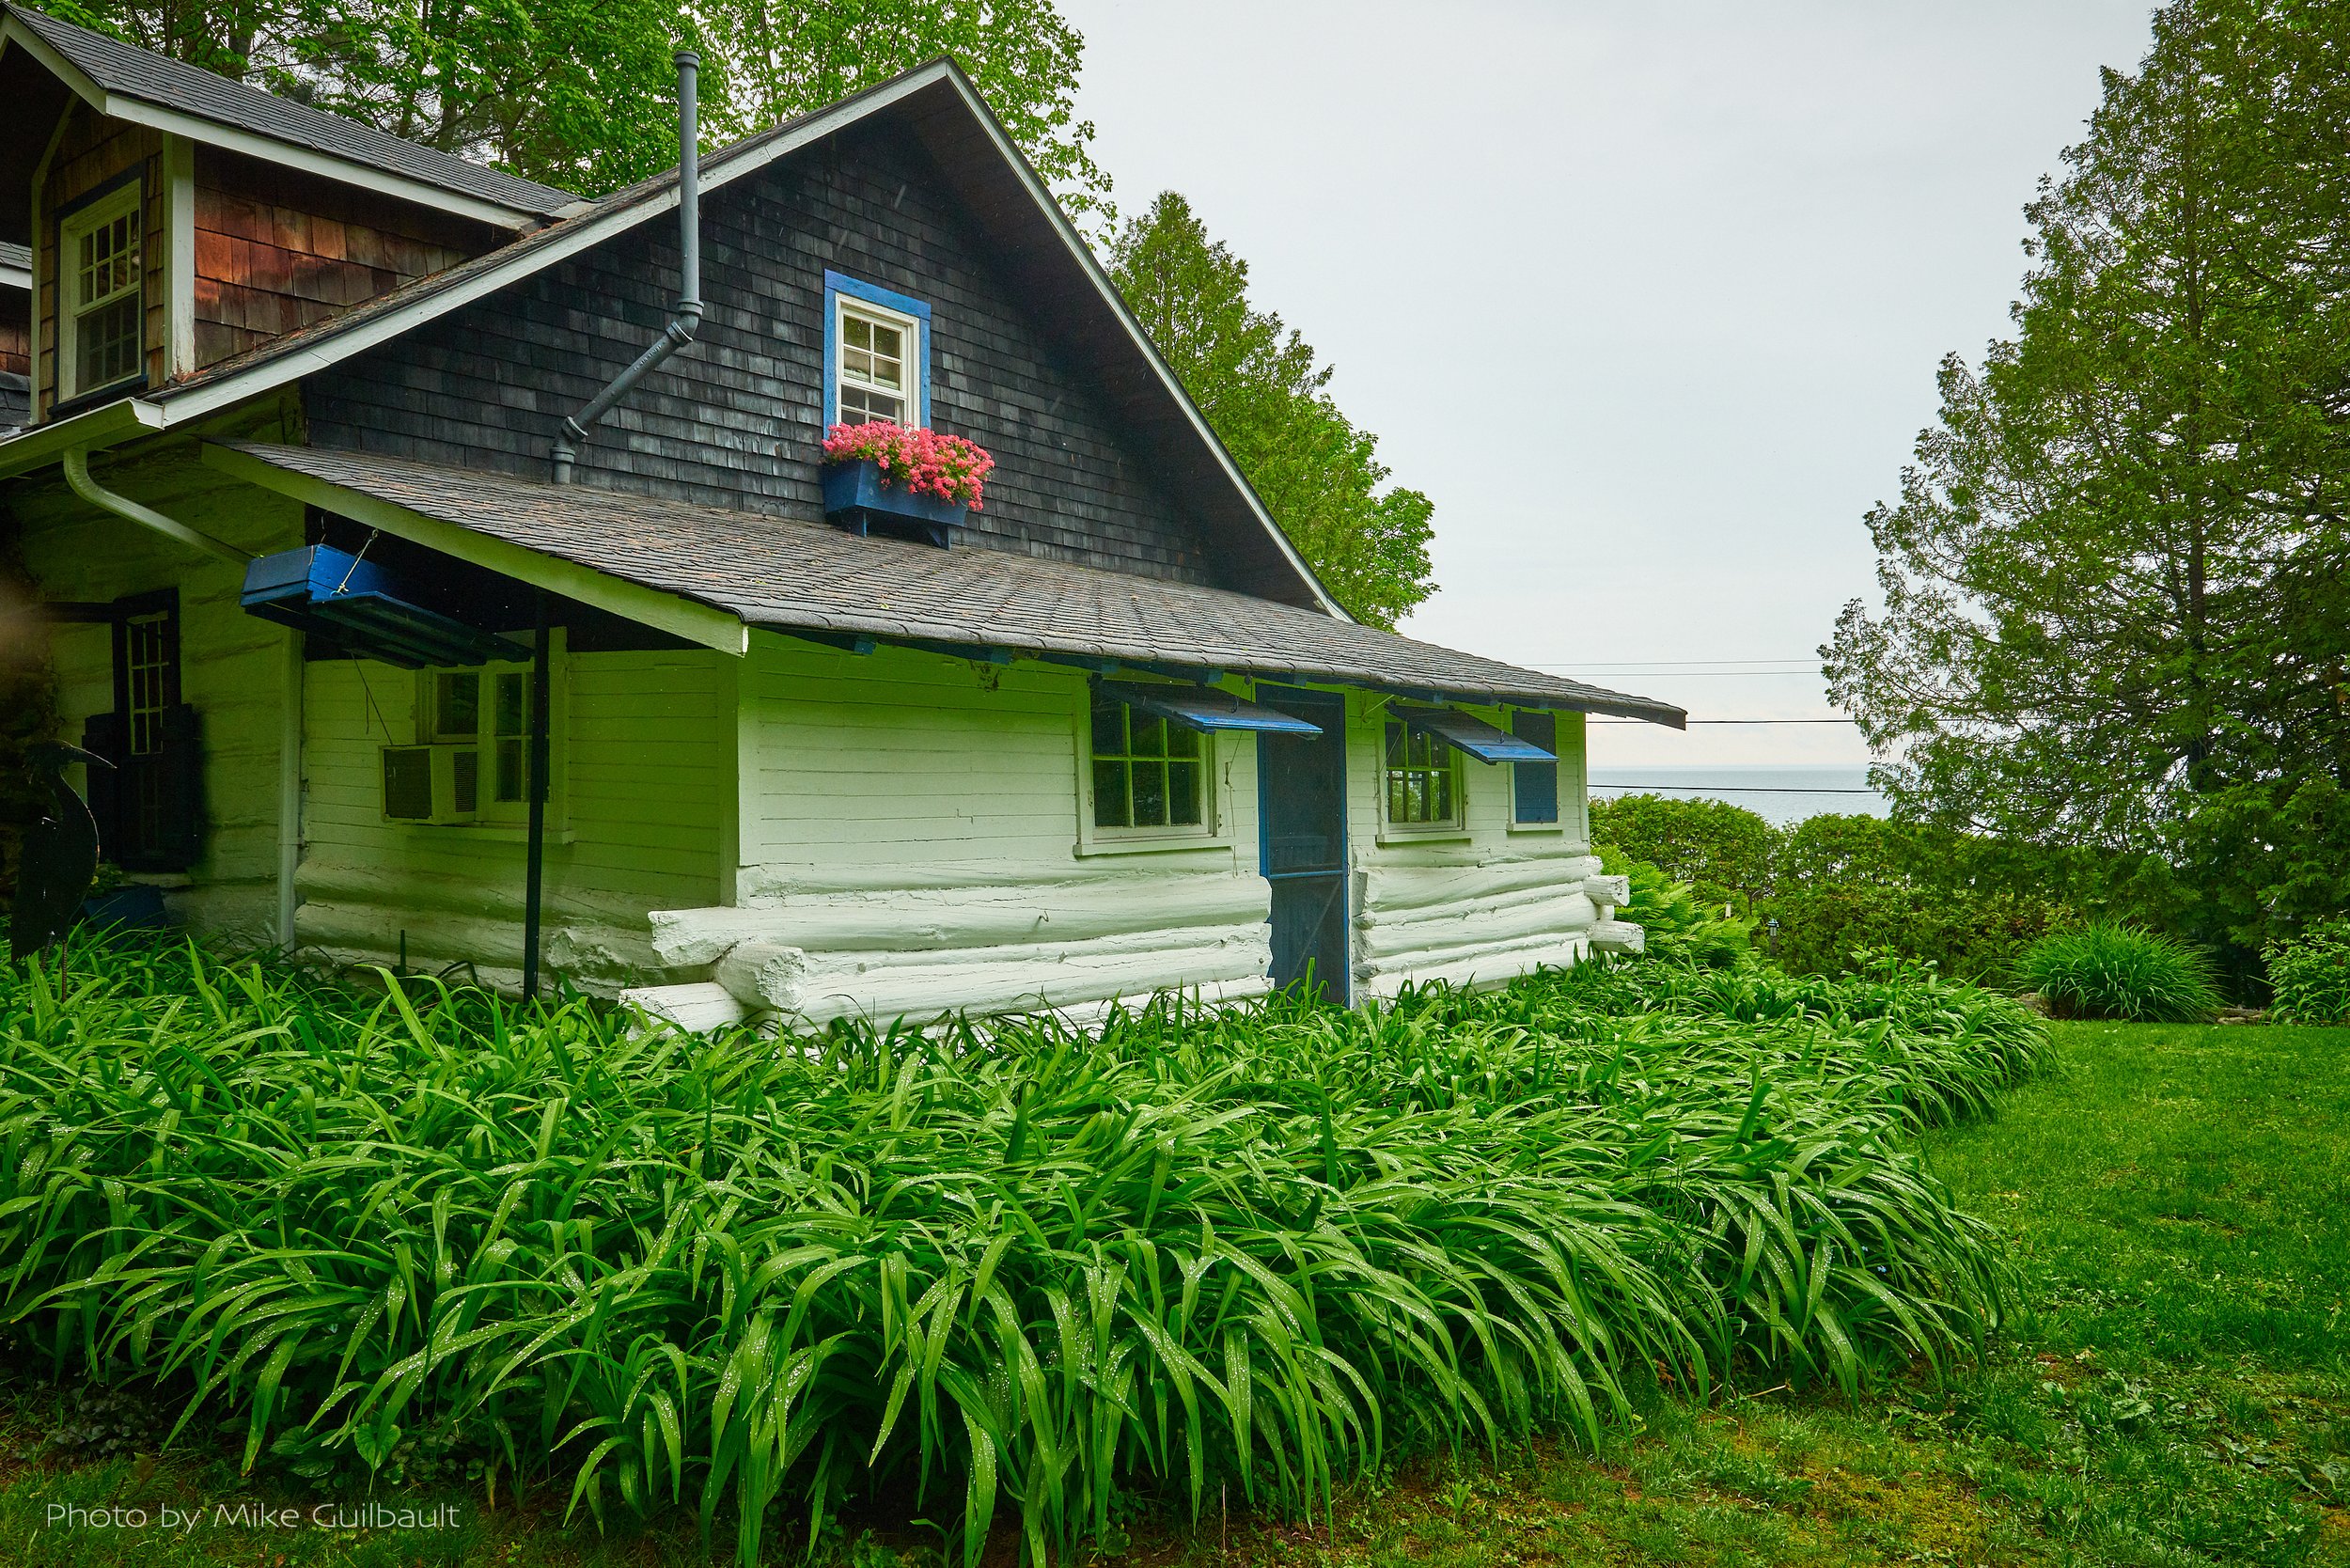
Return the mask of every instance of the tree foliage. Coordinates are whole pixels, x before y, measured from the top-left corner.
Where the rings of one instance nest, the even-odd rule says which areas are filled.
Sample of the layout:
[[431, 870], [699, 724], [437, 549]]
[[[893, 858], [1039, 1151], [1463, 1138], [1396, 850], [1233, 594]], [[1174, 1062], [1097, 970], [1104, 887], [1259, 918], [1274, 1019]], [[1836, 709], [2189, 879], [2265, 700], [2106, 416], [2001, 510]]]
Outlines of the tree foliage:
[[1922, 434], [1898, 502], [1870, 513], [1885, 609], [1849, 604], [1825, 654], [1832, 697], [1856, 715], [1885, 762], [1877, 777], [1904, 815], [2031, 842], [2159, 853], [2204, 890], [2210, 935], [2240, 941], [2350, 903], [2350, 20], [2339, 0], [2178, 0], [2156, 15], [2153, 48], [2135, 75], [2109, 71], [2089, 133], [2027, 211], [2034, 229], [2013, 338], [1993, 344], [1980, 370], [1952, 356], [1942, 364], [1940, 424]]
[[1385, 486], [1390, 471], [1376, 459], [1376, 437], [1352, 424], [1326, 391], [1333, 370], [1277, 314], [1256, 309], [1248, 299], [1248, 265], [1220, 242], [1213, 242], [1184, 196], [1165, 191], [1145, 213], [1118, 229], [1108, 251], [1112, 274], [1127, 302], [1268, 510], [1323, 581], [1353, 615], [1386, 628], [1434, 592], [1429, 557], [1433, 507], [1423, 493]]
[[701, 51], [704, 139], [714, 145], [835, 101], [944, 54], [956, 56], [1028, 157], [1073, 212], [1107, 219], [1109, 181], [1089, 154], [1093, 127], [1075, 118], [1073, 104], [1084, 38], [1044, 0], [717, 0], [684, 7], [644, 0], [245, 0], [198, 5], [180, 0], [51, 0], [55, 14], [434, 147], [581, 193], [603, 193], [675, 163], [673, 49], [688, 44]]

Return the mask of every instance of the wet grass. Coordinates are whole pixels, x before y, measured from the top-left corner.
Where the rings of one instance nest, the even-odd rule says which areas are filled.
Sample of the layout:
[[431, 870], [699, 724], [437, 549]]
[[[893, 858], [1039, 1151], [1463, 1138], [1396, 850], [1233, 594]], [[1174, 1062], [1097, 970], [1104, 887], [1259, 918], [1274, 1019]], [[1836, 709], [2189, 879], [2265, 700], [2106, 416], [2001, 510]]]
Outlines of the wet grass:
[[[1930, 1165], [1971, 1211], [1994, 1224], [2022, 1276], [2033, 1320], [2001, 1332], [1989, 1357], [1938, 1381], [1919, 1373], [1861, 1397], [1747, 1383], [1699, 1403], [1649, 1388], [1593, 1454], [1553, 1441], [1419, 1461], [1355, 1484], [1310, 1525], [1257, 1517], [1214, 1497], [1196, 1531], [1180, 1499], [1122, 1509], [1108, 1555], [1137, 1564], [1667, 1563], [2350, 1564], [2350, 1029], [2072, 1025], [2058, 1027], [2051, 1069], [2004, 1098], [1998, 1116], [1925, 1134]], [[16, 1454], [74, 1420], [126, 1448], [118, 1457], [0, 1461], [0, 1560], [29, 1563], [543, 1564], [662, 1564], [702, 1560], [694, 1534], [562, 1531], [548, 1513], [487, 1511], [459, 1484], [419, 1482], [413, 1496], [465, 1499], [456, 1529], [243, 1531], [209, 1523], [167, 1544], [153, 1531], [44, 1529], [48, 1507], [250, 1496], [230, 1445], [219, 1457], [142, 1458], [134, 1414], [75, 1412], [54, 1392], [24, 1388], [0, 1434], [0, 1454]], [[940, 1559], [910, 1510], [876, 1498], [826, 1532], [816, 1555], [864, 1568]], [[1017, 1542], [1000, 1524], [988, 1561], [1009, 1566]], [[773, 1544], [774, 1560], [800, 1560], [797, 1538]]]

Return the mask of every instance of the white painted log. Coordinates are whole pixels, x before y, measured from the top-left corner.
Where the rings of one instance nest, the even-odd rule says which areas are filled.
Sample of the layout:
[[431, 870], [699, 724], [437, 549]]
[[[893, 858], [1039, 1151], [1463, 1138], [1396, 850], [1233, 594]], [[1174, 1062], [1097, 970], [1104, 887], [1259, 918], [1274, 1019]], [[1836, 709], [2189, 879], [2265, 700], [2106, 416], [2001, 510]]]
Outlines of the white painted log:
[[1596, 911], [1579, 893], [1563, 897], [1528, 898], [1511, 905], [1467, 909], [1456, 915], [1433, 915], [1409, 922], [1361, 923], [1356, 930], [1356, 955], [1367, 961], [1385, 960], [1466, 943], [1496, 944], [1519, 942], [1546, 936], [1559, 940], [1588, 933], [1597, 921]]
[[755, 939], [739, 944], [718, 959], [713, 971], [718, 984], [744, 1006], [758, 1010], [790, 1010], [799, 1005], [809, 962], [804, 949]]
[[1594, 904], [1620, 908], [1631, 901], [1630, 880], [1628, 875], [1590, 875], [1583, 879], [1582, 891]]
[[807, 955], [808, 965], [789, 1012], [814, 1024], [858, 1013], [883, 1023], [900, 1017], [927, 1018], [956, 1011], [980, 1014], [1052, 1010], [1177, 989], [1261, 986], [1270, 963], [1270, 944], [1261, 936], [1177, 949], [1160, 948], [1138, 952], [1021, 950], [953, 954], [954, 962], [868, 962], [847, 955]]
[[1457, 905], [1464, 901], [1500, 896], [1530, 889], [1552, 888], [1561, 893], [1573, 892], [1599, 865], [1589, 855], [1556, 855], [1518, 859], [1496, 856], [1440, 866], [1396, 864], [1385, 859], [1390, 852], [1383, 849], [1381, 860], [1364, 867], [1358, 876], [1361, 907], [1365, 917], [1401, 917], [1412, 911]]
[[622, 1006], [634, 1008], [650, 1017], [664, 1021], [687, 1031], [699, 1031], [728, 1027], [744, 1022], [751, 1012], [723, 986], [711, 981], [686, 984], [632, 988], [619, 992], [618, 1000]]
[[1639, 924], [1610, 919], [1601, 923], [1594, 930], [1590, 938], [1592, 947], [1598, 951], [1634, 954], [1644, 952], [1645, 931]]
[[1373, 970], [1358, 977], [1359, 993], [1386, 1000], [1396, 996], [1408, 984], [1444, 983], [1482, 988], [1502, 984], [1543, 967], [1568, 968], [1584, 960], [1589, 950], [1585, 939], [1579, 936], [1561, 943], [1534, 942], [1502, 946], [1487, 951]]
[[1148, 871], [1129, 866], [1121, 876], [1003, 883], [991, 886], [932, 886], [795, 896], [779, 902], [731, 907], [652, 911], [652, 947], [672, 967], [709, 964], [740, 942], [755, 940], [813, 951], [943, 950], [1089, 939], [1106, 935], [1197, 927], [1261, 924], [1270, 911], [1270, 886], [1257, 874]]

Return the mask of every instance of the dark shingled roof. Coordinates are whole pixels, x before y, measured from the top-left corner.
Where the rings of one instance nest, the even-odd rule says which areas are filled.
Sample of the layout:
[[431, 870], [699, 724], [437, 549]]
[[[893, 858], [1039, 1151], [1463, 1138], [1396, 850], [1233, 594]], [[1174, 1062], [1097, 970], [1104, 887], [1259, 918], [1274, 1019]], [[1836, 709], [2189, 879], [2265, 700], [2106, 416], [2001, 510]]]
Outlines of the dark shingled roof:
[[260, 90], [196, 67], [22, 7], [4, 7], [107, 93], [132, 98], [526, 213], [550, 217], [576, 204], [576, 196], [401, 139], [352, 119]]
[[1502, 664], [1267, 599], [981, 548], [943, 549], [899, 540], [858, 537], [829, 525], [640, 496], [575, 484], [564, 487], [354, 452], [264, 444], [224, 444], [276, 467], [614, 576], [723, 609], [756, 626], [1220, 669], [1238, 674], [1314, 680], [1456, 701], [1504, 703], [1622, 715], [1683, 728], [1681, 708]]

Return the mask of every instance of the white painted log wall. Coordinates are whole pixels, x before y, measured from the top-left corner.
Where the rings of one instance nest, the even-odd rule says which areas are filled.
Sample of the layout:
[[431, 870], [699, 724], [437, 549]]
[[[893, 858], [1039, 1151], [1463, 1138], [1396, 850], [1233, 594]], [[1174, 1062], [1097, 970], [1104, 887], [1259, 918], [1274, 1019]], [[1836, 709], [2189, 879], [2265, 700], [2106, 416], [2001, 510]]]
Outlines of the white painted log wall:
[[[1384, 702], [1374, 695], [1349, 694], [1349, 835], [1355, 895], [1353, 945], [1356, 998], [1389, 998], [1410, 983], [1496, 984], [1547, 965], [1569, 966], [1586, 955], [1600, 917], [1583, 883], [1601, 870], [1587, 845], [1584, 727], [1578, 714], [1558, 715], [1559, 824], [1554, 828], [1512, 826], [1513, 776], [1508, 764], [1484, 764], [1464, 757], [1457, 765], [1464, 804], [1459, 823], [1447, 830], [1395, 829], [1385, 823]], [[1506, 729], [1508, 715], [1500, 709], [1469, 709]]]
[[[716, 900], [733, 725], [721, 704], [725, 654], [699, 651], [567, 653], [563, 661], [565, 737], [560, 831], [550, 831], [544, 872], [544, 964], [582, 989], [603, 995], [663, 974], [645, 917], [652, 908]], [[309, 665], [306, 698], [309, 794], [298, 925], [304, 940], [342, 963], [391, 963], [405, 933], [409, 966], [426, 971], [465, 962], [484, 982], [519, 985], [526, 848], [519, 827], [404, 824], [383, 819], [379, 749], [415, 740], [416, 676], [381, 663], [339, 661]]]
[[[202, 858], [186, 874], [159, 878], [173, 918], [240, 946], [275, 941], [284, 660], [290, 633], [242, 612], [242, 568], [86, 505], [55, 479], [24, 485], [10, 499], [24, 526], [24, 555], [44, 600], [101, 602], [172, 588], [179, 588], [182, 698], [200, 712], [206, 837]], [[210, 534], [257, 554], [290, 547], [301, 541], [302, 510], [295, 502], [226, 485], [219, 476], [196, 464], [187, 450], [168, 450], [156, 459], [127, 464], [92, 463], [100, 481]], [[111, 635], [105, 625], [54, 624], [49, 635], [61, 715], [59, 738], [79, 744], [86, 718], [114, 708]], [[67, 776], [79, 788], [82, 768]]]
[[[1109, 854], [1080, 841], [1079, 738], [1088, 702], [1082, 671], [1030, 662], [997, 666], [886, 648], [860, 656], [760, 633], [739, 674], [745, 716], [737, 768], [744, 786], [737, 907], [672, 910], [653, 916], [655, 949], [671, 966], [716, 964], [715, 975], [744, 1005], [817, 1022], [858, 1012], [879, 1018], [1080, 1007], [1179, 988], [1219, 998], [1262, 992], [1269, 958], [1269, 887], [1257, 872], [1255, 746], [1245, 739], [1220, 742], [1212, 771], [1213, 834]], [[732, 963], [717, 962], [740, 942], [759, 946]]]

